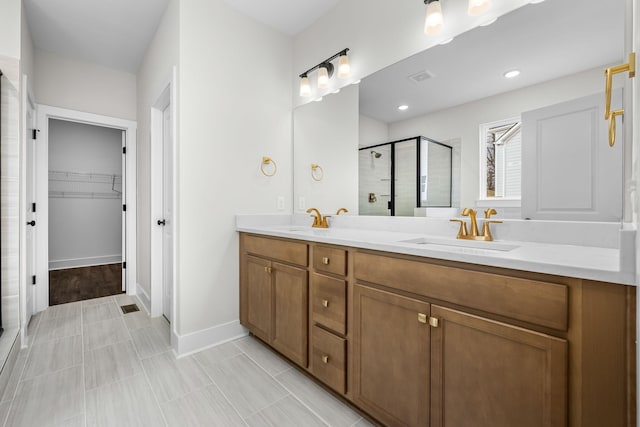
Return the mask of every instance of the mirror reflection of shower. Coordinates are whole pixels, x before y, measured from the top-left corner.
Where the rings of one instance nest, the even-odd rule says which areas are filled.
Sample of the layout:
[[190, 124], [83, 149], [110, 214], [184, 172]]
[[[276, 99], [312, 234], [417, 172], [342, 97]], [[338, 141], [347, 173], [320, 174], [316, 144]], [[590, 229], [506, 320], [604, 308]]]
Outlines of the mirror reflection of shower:
[[372, 150], [370, 151], [371, 157], [371, 167], [372, 169], [375, 168], [375, 159], [378, 159], [382, 157], [382, 153]]

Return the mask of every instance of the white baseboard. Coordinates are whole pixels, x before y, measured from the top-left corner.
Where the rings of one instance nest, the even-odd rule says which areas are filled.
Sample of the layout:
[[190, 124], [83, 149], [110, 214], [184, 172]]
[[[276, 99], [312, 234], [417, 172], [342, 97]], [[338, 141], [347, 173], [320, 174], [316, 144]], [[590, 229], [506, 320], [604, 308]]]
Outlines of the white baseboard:
[[61, 260], [49, 261], [49, 270], [56, 270], [61, 269], [83, 267], [101, 265], [118, 263], [122, 263], [122, 255], [109, 255], [105, 256], [82, 258]]
[[151, 307], [150, 298], [149, 296], [143, 287], [138, 284], [136, 284], [136, 292], [135, 294], [141, 303], [148, 314], [151, 312]]
[[184, 335], [180, 335], [172, 333], [172, 345], [174, 352], [178, 358], [190, 355], [190, 354], [240, 338], [247, 335], [248, 331], [240, 324], [239, 320], [230, 322], [206, 329]]

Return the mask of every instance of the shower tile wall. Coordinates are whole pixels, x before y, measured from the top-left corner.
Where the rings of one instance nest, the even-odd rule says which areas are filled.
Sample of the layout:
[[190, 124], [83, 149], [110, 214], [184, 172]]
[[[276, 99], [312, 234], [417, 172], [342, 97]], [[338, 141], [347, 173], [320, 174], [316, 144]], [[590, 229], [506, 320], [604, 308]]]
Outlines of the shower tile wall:
[[[371, 153], [371, 149], [359, 150], [359, 215], [376, 215], [380, 216], [389, 215], [388, 206], [388, 202], [390, 198], [390, 152], [389, 147], [379, 147], [375, 150], [383, 155], [379, 158], [375, 158]], [[369, 193], [375, 193], [376, 201], [372, 203], [369, 202]]]
[[2, 342], [9, 341], [11, 345], [19, 327], [19, 199], [20, 147], [20, 95], [19, 60], [0, 56], [0, 68], [3, 72], [0, 99], [1, 117], [0, 130], [0, 183], [2, 195], [0, 199], [1, 234], [1, 287], [2, 321], [5, 332], [0, 339], [0, 361], [3, 362], [6, 355], [2, 351]]

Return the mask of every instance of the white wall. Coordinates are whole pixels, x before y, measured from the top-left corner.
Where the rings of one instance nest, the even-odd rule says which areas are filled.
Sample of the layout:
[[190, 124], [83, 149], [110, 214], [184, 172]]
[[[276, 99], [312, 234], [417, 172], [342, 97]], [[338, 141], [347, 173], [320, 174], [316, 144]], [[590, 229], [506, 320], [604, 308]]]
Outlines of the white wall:
[[[238, 235], [235, 230], [235, 213], [277, 212], [277, 196], [285, 197], [285, 212], [291, 212], [291, 157], [292, 43], [290, 38], [239, 13], [222, 0], [191, 0], [180, 2], [180, 59], [179, 88], [180, 122], [178, 156], [178, 202], [177, 247], [178, 333], [182, 335], [219, 326], [238, 325], [239, 311]], [[278, 173], [270, 178], [263, 176], [260, 170], [262, 156], [271, 156], [278, 164]]]
[[418, 135], [422, 135], [443, 142], [450, 139], [461, 138], [461, 195], [460, 206], [474, 206], [479, 195], [479, 149], [478, 145], [479, 125], [519, 115], [522, 112], [546, 106], [603, 91], [603, 76], [601, 67], [537, 85], [483, 99], [412, 119], [394, 123], [389, 125], [389, 135], [392, 140]]
[[[320, 102], [315, 102], [298, 107], [294, 112], [294, 138], [297, 142], [294, 152], [294, 210], [304, 214], [306, 209], [313, 207], [318, 209], [324, 214], [334, 213], [341, 207], [347, 208], [351, 213], [356, 214], [358, 210], [358, 167], [351, 167], [358, 164], [358, 107], [359, 93], [357, 84], [342, 89], [340, 93], [327, 96]], [[317, 164], [322, 168], [322, 172], [316, 171], [319, 181], [314, 180], [311, 174], [311, 164]], [[299, 197], [305, 198], [304, 208], [300, 210]]]
[[0, 3], [0, 56], [5, 56], [15, 58], [20, 58], [21, 26], [21, 20], [22, 0], [2, 0]]
[[388, 123], [383, 122], [361, 114], [359, 116], [359, 146], [362, 147], [384, 143], [390, 141]]
[[[24, 9], [22, 6], [21, 13], [21, 54], [20, 59], [21, 73], [27, 75], [29, 79], [33, 79], [35, 66], [35, 47], [32, 41]], [[33, 88], [33, 81], [28, 84]], [[1, 11], [0, 16], [2, 16]]]
[[35, 57], [35, 78], [33, 86], [37, 103], [53, 106], [131, 120], [136, 120], [136, 76], [130, 73], [108, 68], [85, 62], [67, 58], [36, 48]]
[[[116, 192], [110, 191], [112, 185], [100, 183], [93, 184], [69, 182], [49, 182], [49, 190], [63, 190], [105, 193], [118, 198], [80, 197], [71, 193], [64, 197], [49, 197], [49, 268], [66, 268], [120, 262], [122, 257], [122, 199]], [[116, 175], [122, 176], [122, 130], [50, 119], [49, 126], [49, 171], [56, 171]], [[121, 191], [122, 185], [116, 185], [116, 190]]]
[[[156, 33], [146, 53], [137, 75], [137, 99], [138, 145], [137, 168], [138, 177], [137, 208], [137, 222], [138, 226], [137, 245], [137, 282], [148, 296], [151, 292], [150, 239], [150, 230], [153, 225], [150, 221], [151, 210], [150, 205], [151, 201], [150, 196], [151, 191], [150, 178], [150, 109], [170, 80], [173, 66], [177, 66], [179, 62], [179, 0], [170, 0], [164, 15]], [[178, 115], [175, 119], [179, 125], [179, 108]]]

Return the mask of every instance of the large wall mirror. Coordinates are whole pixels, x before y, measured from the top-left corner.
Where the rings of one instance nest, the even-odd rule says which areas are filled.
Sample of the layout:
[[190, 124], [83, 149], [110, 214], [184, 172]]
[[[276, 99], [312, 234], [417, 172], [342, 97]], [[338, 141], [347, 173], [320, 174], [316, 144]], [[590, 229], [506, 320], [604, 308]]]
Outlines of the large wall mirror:
[[[604, 8], [599, 0], [562, 0], [526, 5], [501, 17], [490, 25], [476, 28], [455, 38], [452, 42], [431, 48], [362, 79], [357, 92], [358, 107], [356, 123], [345, 124], [345, 113], [338, 119], [340, 128], [357, 126], [358, 140], [350, 139], [338, 147], [333, 144], [331, 154], [345, 172], [336, 189], [324, 188], [324, 195], [339, 194], [342, 202], [361, 214], [389, 215], [387, 209], [365, 211], [358, 202], [362, 194], [377, 193], [364, 188], [362, 179], [354, 189], [352, 179], [358, 180], [358, 169], [377, 160], [381, 163], [385, 158], [383, 151], [359, 149], [419, 136], [451, 146], [451, 167], [447, 169], [451, 185], [451, 205], [455, 207], [493, 205], [514, 217], [554, 219], [620, 220], [622, 215], [624, 122], [618, 122], [618, 144], [610, 150], [606, 143], [607, 123], [599, 110], [604, 108], [604, 67], [625, 62], [625, 0], [611, 0]], [[298, 119], [307, 111], [327, 108], [329, 103], [354, 105], [353, 98], [342, 92], [295, 109], [294, 116], [294, 197], [328, 211], [335, 206], [321, 206], [330, 199], [313, 196], [298, 180], [305, 175], [297, 170], [309, 166], [296, 160], [309, 149], [309, 136], [299, 130]], [[589, 117], [599, 132], [581, 135], [582, 140], [566, 143], [571, 124], [562, 124], [550, 139], [549, 130], [559, 122], [560, 108], [568, 108], [588, 98], [599, 104]], [[590, 215], [579, 217], [559, 214], [573, 202], [579, 210], [589, 211], [590, 207], [581, 205], [600, 197], [595, 191], [615, 195], [608, 202], [616, 207], [604, 216]], [[536, 198], [538, 205], [521, 209], [517, 188], [523, 188], [524, 198]], [[606, 166], [608, 182], [595, 182], [590, 167], [596, 174]], [[572, 201], [562, 195], [575, 193], [579, 189], [585, 200]], [[557, 189], [564, 191], [560, 196], [541, 197], [540, 193]], [[572, 172], [571, 167], [578, 160], [589, 166]], [[514, 69], [521, 74], [509, 79], [504, 75]], [[530, 132], [531, 127], [545, 130], [545, 136]], [[622, 90], [614, 102], [623, 103]], [[587, 122], [574, 122], [573, 126], [585, 127]], [[324, 121], [328, 128], [338, 124]], [[558, 115], [550, 118], [547, 109]], [[602, 134], [605, 140], [595, 142]], [[622, 86], [622, 78], [615, 85]]]

